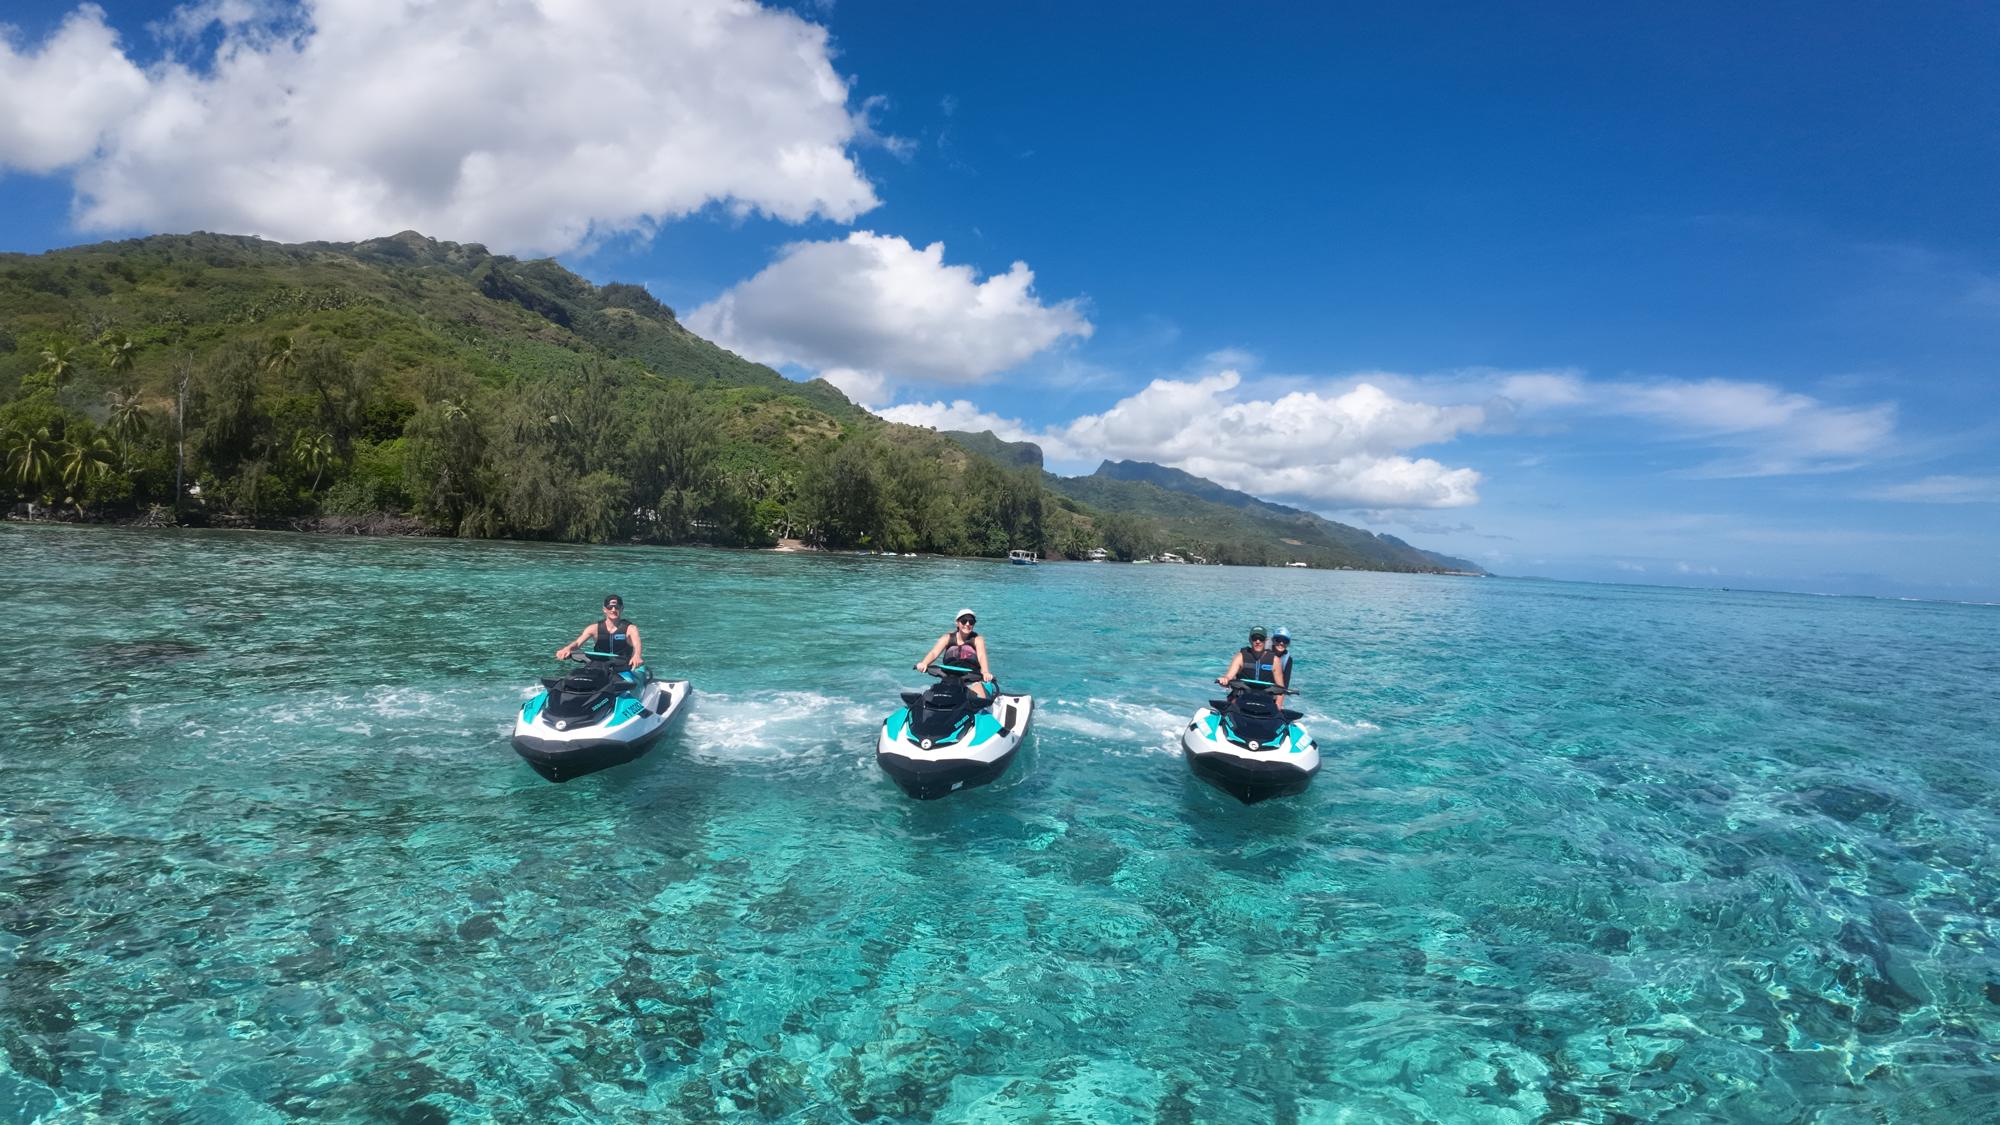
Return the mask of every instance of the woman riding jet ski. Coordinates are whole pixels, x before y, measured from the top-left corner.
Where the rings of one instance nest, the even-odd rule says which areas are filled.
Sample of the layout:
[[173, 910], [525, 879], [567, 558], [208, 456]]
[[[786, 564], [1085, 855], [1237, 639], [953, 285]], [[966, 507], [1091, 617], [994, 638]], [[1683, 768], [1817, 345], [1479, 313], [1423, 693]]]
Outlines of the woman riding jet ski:
[[1226, 700], [1214, 700], [1197, 711], [1181, 735], [1184, 755], [1194, 776], [1248, 804], [1302, 792], [1321, 768], [1317, 742], [1298, 722], [1301, 713], [1282, 708], [1285, 685], [1269, 653], [1264, 650], [1265, 631], [1259, 626], [1250, 632], [1250, 644], [1240, 651], [1220, 682], [1233, 690]]
[[622, 618], [622, 600], [613, 594], [604, 600], [604, 620], [586, 628], [576, 641], [556, 651], [557, 660], [573, 660], [584, 666], [567, 676], [543, 679], [544, 690], [527, 701], [517, 718], [512, 739], [513, 748], [542, 776], [557, 783], [629, 761], [641, 756], [681, 713], [690, 691], [689, 681], [657, 681], [640, 661], [642, 650], [638, 627]]
[[[925, 691], [901, 693], [905, 706], [887, 717], [878, 740], [877, 762], [908, 795], [924, 801], [993, 781], [1007, 769], [1028, 729], [1033, 703], [1031, 695], [998, 693], [996, 682], [986, 675], [984, 639], [974, 632], [975, 616], [970, 609], [959, 611], [954, 631], [945, 635], [916, 666], [941, 681]], [[931, 664], [941, 654], [946, 662]]]

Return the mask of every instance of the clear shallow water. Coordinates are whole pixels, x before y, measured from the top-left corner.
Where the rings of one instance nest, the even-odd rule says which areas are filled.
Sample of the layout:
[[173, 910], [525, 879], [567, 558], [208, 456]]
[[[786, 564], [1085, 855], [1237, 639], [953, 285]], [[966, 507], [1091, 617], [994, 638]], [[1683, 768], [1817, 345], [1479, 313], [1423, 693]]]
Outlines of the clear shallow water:
[[[0, 655], [8, 714], [0, 745], [0, 1120], [138, 1118], [191, 1121], [668, 1119], [1169, 1121], [1990, 1120], [2000, 1117], [1999, 819], [2000, 609], [1779, 595], [1235, 568], [1100, 567], [22, 527], [0, 529], [0, 636], [39, 639]], [[609, 589], [623, 594], [656, 669], [693, 678], [698, 693], [681, 735], [635, 764], [556, 787], [533, 775], [505, 743], [512, 710]], [[1036, 737], [1001, 784], [929, 804], [908, 802], [872, 764], [872, 735], [915, 659], [964, 603], [979, 609], [1004, 683], [1040, 697]], [[1246, 808], [1189, 780], [1172, 738], [1250, 622], [1290, 625], [1326, 770], [1304, 797]]]

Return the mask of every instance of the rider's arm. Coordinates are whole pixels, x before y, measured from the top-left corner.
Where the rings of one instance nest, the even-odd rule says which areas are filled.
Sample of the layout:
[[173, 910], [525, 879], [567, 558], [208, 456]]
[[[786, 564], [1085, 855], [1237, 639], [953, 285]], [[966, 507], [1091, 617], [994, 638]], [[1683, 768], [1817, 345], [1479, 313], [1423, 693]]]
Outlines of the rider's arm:
[[995, 678], [988, 654], [985, 638], [982, 634], [974, 639], [974, 644], [982, 671], [982, 677], [985, 682], [994, 682]]
[[1233, 656], [1229, 667], [1224, 676], [1218, 679], [1218, 684], [1225, 684], [1237, 678], [1242, 665], [1242, 655], [1240, 651]]
[[555, 659], [560, 660], [567, 660], [573, 651], [580, 649], [585, 645], [595, 628], [595, 624], [585, 628], [576, 639], [556, 652]]
[[929, 650], [926, 655], [919, 660], [915, 667], [920, 671], [929, 666], [932, 662], [942, 651], [950, 635], [944, 633]]
[[627, 624], [626, 629], [630, 641], [631, 651], [629, 662], [630, 667], [636, 668], [643, 664], [640, 632], [638, 626]]

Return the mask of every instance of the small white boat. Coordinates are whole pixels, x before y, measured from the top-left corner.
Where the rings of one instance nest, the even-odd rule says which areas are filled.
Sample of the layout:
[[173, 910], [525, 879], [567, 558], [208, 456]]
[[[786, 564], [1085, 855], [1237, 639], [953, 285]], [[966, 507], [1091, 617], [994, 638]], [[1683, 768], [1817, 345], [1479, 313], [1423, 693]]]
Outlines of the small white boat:
[[1031, 566], [1038, 565], [1038, 559], [1034, 553], [1026, 550], [1011, 550], [1008, 555], [1008, 561], [1012, 564], [1016, 565]]

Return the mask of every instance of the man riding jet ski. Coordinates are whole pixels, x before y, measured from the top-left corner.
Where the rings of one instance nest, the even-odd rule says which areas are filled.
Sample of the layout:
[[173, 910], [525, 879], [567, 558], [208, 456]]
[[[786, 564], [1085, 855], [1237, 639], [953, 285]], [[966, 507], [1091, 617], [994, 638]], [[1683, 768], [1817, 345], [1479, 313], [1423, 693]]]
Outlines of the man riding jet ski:
[[[958, 613], [954, 631], [945, 635], [916, 666], [940, 681], [924, 691], [901, 693], [905, 706], [888, 716], [878, 739], [878, 764], [912, 797], [927, 801], [960, 789], [986, 784], [1005, 772], [1027, 731], [1034, 703], [1030, 695], [1000, 693], [986, 663], [985, 640], [972, 630], [977, 618], [969, 608]], [[944, 663], [931, 663], [942, 654]]]
[[1284, 672], [1264, 649], [1265, 631], [1259, 626], [1250, 632], [1250, 643], [1235, 656], [1227, 673], [1217, 681], [1233, 690], [1226, 700], [1214, 700], [1197, 711], [1181, 735], [1184, 754], [1193, 775], [1248, 804], [1302, 792], [1321, 768], [1317, 742], [1298, 722], [1301, 713], [1283, 708]]
[[622, 619], [622, 599], [612, 594], [604, 601], [604, 619], [586, 628], [576, 641], [556, 651], [556, 659], [576, 662], [582, 666], [566, 676], [542, 679], [544, 690], [528, 700], [517, 717], [511, 744], [541, 776], [559, 782], [633, 760], [644, 753], [681, 713], [691, 688], [687, 681], [657, 681], [641, 662], [642, 646], [637, 625]]

